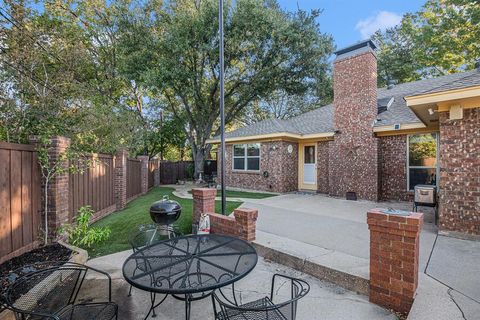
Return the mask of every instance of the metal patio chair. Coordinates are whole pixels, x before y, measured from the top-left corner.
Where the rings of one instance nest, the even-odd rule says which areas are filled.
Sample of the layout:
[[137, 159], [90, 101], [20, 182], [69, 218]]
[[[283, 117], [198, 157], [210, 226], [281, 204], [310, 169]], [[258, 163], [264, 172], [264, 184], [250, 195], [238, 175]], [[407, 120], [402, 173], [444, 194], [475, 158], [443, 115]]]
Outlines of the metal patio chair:
[[[14, 312], [17, 319], [26, 320], [48, 319], [63, 320], [85, 319], [94, 320], [108, 320], [117, 319], [118, 308], [116, 304], [111, 301], [111, 278], [107, 273], [87, 266], [69, 262], [62, 265], [57, 265], [29, 273], [15, 280], [9, 287], [5, 296], [5, 306]], [[99, 281], [95, 281], [95, 297], [86, 296], [83, 291], [87, 274], [99, 273], [109, 282], [104, 297], [99, 297], [97, 292], [100, 292]]]
[[[215, 291], [212, 296], [213, 305], [216, 319], [221, 320], [295, 320], [297, 311], [298, 300], [302, 298], [309, 292], [310, 288], [309, 284], [303, 280], [279, 274], [275, 274], [272, 279], [270, 296], [266, 296], [254, 301], [239, 305], [234, 293], [232, 299], [229, 298], [220, 290]], [[284, 291], [288, 289], [287, 295], [281, 295], [284, 298], [289, 296], [288, 300], [277, 302], [280, 298], [279, 292], [283, 286]], [[282, 278], [290, 283], [289, 287], [283, 285], [277, 286], [279, 279], [276, 278]]]

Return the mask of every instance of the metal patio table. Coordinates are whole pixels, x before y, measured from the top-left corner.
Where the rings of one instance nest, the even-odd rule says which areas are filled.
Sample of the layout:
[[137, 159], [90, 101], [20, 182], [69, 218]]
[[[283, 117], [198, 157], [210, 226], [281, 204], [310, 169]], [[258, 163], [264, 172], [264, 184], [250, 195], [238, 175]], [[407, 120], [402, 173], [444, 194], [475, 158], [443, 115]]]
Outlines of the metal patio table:
[[[185, 302], [185, 318], [190, 319], [191, 302], [210, 296], [214, 290], [232, 284], [246, 276], [256, 265], [258, 258], [255, 248], [247, 242], [240, 239], [228, 236], [210, 234], [208, 235], [192, 235], [174, 238], [147, 246], [129, 256], [123, 266], [123, 275], [127, 282], [133, 286], [151, 293], [151, 306], [145, 318], [146, 320], [152, 312], [155, 317], [155, 308], [163, 302], [168, 295]], [[165, 296], [157, 302], [155, 293], [165, 294]]]

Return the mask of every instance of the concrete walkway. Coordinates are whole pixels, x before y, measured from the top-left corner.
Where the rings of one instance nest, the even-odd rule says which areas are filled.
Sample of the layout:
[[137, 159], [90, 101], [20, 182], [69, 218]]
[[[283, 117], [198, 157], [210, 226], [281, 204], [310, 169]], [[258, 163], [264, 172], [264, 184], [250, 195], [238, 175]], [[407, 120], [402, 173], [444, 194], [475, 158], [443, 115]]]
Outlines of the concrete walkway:
[[[270, 280], [274, 273], [280, 273], [304, 279], [311, 285], [311, 290], [305, 298], [299, 301], [297, 319], [313, 320], [317, 319], [330, 320], [367, 320], [393, 320], [397, 317], [388, 311], [368, 302], [365, 296], [356, 294], [327, 282], [322, 281], [281, 265], [260, 259], [256, 267], [248, 276], [236, 283], [236, 290], [243, 303], [254, 300], [269, 294], [270, 288]], [[130, 250], [90, 260], [87, 265], [106, 271], [111, 275], [113, 284], [113, 300], [119, 304], [119, 320], [130, 320], [143, 319], [149, 307], [149, 295], [141, 290], [134, 289], [131, 297], [127, 297], [129, 287], [122, 276], [121, 268], [126, 258], [130, 255]], [[184, 319], [184, 302], [168, 297], [164, 303], [156, 309], [157, 313], [157, 319]], [[214, 319], [211, 298], [192, 302], [192, 320], [201, 319]], [[100, 280], [91, 277], [86, 285], [91, 289], [86, 291], [83, 296], [88, 297], [89, 292], [98, 290]]]
[[[193, 199], [192, 193], [190, 193], [193, 188], [201, 188], [206, 186], [188, 182], [184, 184], [161, 185], [163, 187], [167, 187], [175, 189], [172, 193], [176, 196], [180, 198], [187, 199]], [[227, 201], [244, 202], [249, 202], [253, 203], [263, 199], [257, 199], [237, 197], [227, 197]], [[250, 192], [261, 193], [265, 193], [272, 194], [272, 192], [252, 191], [247, 191]], [[216, 197], [216, 200], [221, 200], [221, 197]], [[235, 188], [230, 190], [236, 190]], [[243, 190], [237, 189], [243, 191]]]
[[[309, 274], [314, 274], [356, 291], [365, 293], [369, 275], [369, 233], [366, 221], [366, 212], [373, 207], [391, 207], [404, 210], [411, 210], [411, 203], [376, 203], [365, 201], [354, 202], [320, 195], [289, 194], [245, 203], [241, 206], [259, 209], [256, 244], [262, 249], [270, 250], [270, 257], [276, 257], [288, 265], [301, 270], [309, 270]], [[426, 213], [425, 222], [420, 241], [420, 276], [416, 299], [409, 316], [410, 320], [446, 319], [478, 319], [480, 309], [480, 242], [461, 240], [437, 235], [436, 228], [433, 224], [433, 213], [430, 208], [420, 208]]]

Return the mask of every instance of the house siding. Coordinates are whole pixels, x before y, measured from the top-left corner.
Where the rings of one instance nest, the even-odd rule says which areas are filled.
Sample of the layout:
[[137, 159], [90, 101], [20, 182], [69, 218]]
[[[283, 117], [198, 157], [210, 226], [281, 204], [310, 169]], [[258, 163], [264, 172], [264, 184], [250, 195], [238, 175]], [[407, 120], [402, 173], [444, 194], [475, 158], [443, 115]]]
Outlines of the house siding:
[[[260, 169], [258, 172], [238, 171], [232, 169], [232, 158], [233, 144], [226, 145], [226, 185], [230, 187], [284, 193], [298, 190], [298, 144], [293, 142], [285, 141], [274, 141], [270, 142], [260, 142]], [[288, 154], [287, 147], [292, 144], [293, 151]], [[268, 178], [263, 175], [264, 171], [268, 171]], [[220, 165], [221, 161], [218, 161], [218, 172], [220, 172]]]
[[440, 230], [459, 232], [480, 236], [480, 114], [480, 108], [464, 110], [463, 120], [449, 120], [449, 112], [440, 112], [440, 189], [439, 226]]
[[379, 138], [379, 164], [380, 200], [403, 201], [409, 201], [413, 199], [413, 194], [407, 191], [407, 135], [396, 135], [394, 136], [387, 136]]

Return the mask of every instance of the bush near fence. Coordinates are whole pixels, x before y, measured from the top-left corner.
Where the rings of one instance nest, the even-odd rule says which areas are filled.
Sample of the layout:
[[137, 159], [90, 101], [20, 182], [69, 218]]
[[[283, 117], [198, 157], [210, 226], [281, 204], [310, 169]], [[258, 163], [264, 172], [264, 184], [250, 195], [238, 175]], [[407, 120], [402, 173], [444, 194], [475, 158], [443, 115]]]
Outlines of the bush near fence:
[[[128, 201], [142, 194], [152, 187], [160, 183], [159, 171], [160, 161], [155, 159], [148, 161], [148, 157], [138, 157], [143, 160], [127, 158], [127, 153], [123, 150], [114, 155], [106, 154], [91, 154], [91, 167], [82, 172], [74, 173], [67, 173], [57, 176], [52, 180], [48, 191], [49, 203], [48, 214], [54, 221], [49, 221], [51, 231], [58, 228], [63, 224], [72, 222], [76, 216], [80, 207], [90, 205], [95, 212], [94, 221], [125, 206]], [[40, 167], [38, 163], [34, 145], [15, 144], [0, 142], [0, 263], [25, 252], [37, 246], [40, 233], [43, 229], [42, 184]], [[52, 144], [62, 142], [69, 146], [69, 139], [61, 137], [52, 137]], [[51, 148], [51, 153], [60, 152], [58, 148]]]

